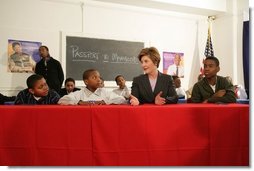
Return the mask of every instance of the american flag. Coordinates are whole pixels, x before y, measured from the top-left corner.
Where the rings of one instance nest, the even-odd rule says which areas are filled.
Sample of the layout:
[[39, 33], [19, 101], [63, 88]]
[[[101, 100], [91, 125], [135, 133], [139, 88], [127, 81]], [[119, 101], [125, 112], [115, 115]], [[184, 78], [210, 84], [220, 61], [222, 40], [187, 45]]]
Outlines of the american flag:
[[210, 56], [210, 57], [214, 57], [214, 53], [211, 39], [210, 26], [210, 24], [208, 30], [208, 35], [206, 45], [204, 54], [206, 58], [207, 57]]
[[[209, 24], [208, 31], [208, 35], [205, 49], [204, 56], [206, 57], [210, 56], [208, 57], [214, 57], [214, 53], [212, 43], [210, 29], [210, 22]], [[202, 65], [200, 69], [200, 74], [204, 75], [204, 70]], [[203, 64], [204, 62], [204, 58], [202, 62]]]

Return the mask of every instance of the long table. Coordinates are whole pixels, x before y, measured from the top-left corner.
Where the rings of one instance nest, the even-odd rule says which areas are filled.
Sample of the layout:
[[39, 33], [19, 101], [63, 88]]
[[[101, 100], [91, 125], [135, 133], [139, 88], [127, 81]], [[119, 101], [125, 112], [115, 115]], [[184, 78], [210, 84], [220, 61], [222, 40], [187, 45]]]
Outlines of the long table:
[[50, 105], [42, 106], [37, 105], [29, 106], [0, 106], [0, 165], [17, 166], [120, 166], [249, 166], [249, 105], [243, 104], [230, 104], [226, 105], [210, 104], [177, 104], [164, 106], [146, 105], [135, 106], [123, 105], [87, 106], [66, 106]]

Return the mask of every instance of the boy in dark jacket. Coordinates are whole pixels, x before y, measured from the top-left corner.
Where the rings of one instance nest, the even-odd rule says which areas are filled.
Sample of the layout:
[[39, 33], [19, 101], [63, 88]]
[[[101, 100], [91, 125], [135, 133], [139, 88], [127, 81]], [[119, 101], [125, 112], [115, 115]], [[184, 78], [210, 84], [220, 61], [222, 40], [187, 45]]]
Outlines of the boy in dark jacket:
[[15, 104], [57, 104], [57, 103], [60, 98], [60, 97], [56, 91], [49, 89], [49, 88], [44, 77], [40, 75], [35, 74], [30, 76], [29, 76], [27, 80], [27, 86], [29, 87], [19, 92], [15, 101]]
[[235, 103], [236, 99], [233, 86], [225, 77], [217, 76], [217, 72], [220, 72], [219, 61], [216, 57], [207, 57], [204, 62], [204, 73], [205, 77], [194, 85], [192, 93], [191, 100], [194, 103]]
[[14, 96], [9, 96], [11, 97], [7, 96], [6, 96], [0, 93], [0, 104], [4, 104], [6, 102], [14, 101], [16, 97]]

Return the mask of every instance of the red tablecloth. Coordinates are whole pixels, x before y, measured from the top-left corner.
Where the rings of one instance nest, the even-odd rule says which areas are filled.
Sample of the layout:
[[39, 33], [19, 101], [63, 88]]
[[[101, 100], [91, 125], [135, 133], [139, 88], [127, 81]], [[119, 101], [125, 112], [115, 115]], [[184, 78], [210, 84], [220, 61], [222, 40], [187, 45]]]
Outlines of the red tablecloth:
[[94, 106], [0, 106], [0, 165], [27, 165], [48, 166], [53, 165], [64, 166], [68, 165], [75, 166], [79, 165], [86, 166], [189, 166], [249, 166], [249, 105], [241, 104], [215, 105], [217, 104], [177, 104], [175, 105], [156, 106], [152, 105], [132, 106], [124, 105]]

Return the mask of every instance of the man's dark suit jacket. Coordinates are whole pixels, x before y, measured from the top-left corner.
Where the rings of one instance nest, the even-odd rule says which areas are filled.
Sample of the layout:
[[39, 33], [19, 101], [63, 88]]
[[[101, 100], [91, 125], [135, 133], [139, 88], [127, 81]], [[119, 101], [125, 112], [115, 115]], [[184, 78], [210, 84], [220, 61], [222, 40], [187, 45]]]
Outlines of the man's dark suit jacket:
[[162, 93], [161, 97], [165, 98], [167, 104], [176, 103], [177, 103], [178, 99], [177, 92], [176, 94], [175, 88], [172, 77], [169, 75], [163, 74], [159, 72], [157, 80], [154, 91], [153, 93], [149, 80], [149, 79], [147, 74], [141, 75], [133, 79], [132, 86], [131, 94], [137, 98], [141, 104], [146, 103], [154, 103], [156, 95], [161, 91], [162, 91]]
[[60, 90], [63, 82], [64, 80], [64, 74], [60, 62], [51, 57], [50, 58], [47, 62], [46, 60], [46, 66], [44, 59], [42, 59], [36, 64], [35, 71], [36, 74], [41, 75], [44, 77], [50, 89], [54, 89], [58, 94]]

